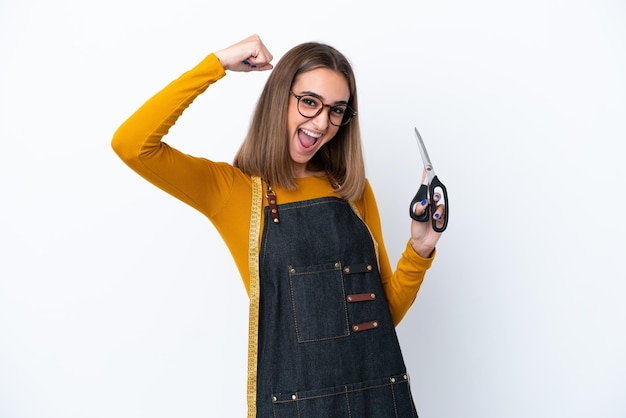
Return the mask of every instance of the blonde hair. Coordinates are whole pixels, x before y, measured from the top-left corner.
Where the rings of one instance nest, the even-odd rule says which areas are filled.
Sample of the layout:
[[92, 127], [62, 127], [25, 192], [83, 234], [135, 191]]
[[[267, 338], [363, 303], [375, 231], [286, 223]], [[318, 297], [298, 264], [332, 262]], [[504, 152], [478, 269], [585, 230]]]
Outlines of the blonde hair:
[[[234, 159], [233, 165], [249, 175], [258, 175], [273, 186], [292, 190], [297, 187], [291, 158], [289, 152], [289, 134], [287, 130], [287, 112], [291, 88], [298, 75], [319, 68], [326, 68], [339, 72], [345, 76], [350, 92], [349, 106], [358, 112], [356, 82], [351, 65], [345, 56], [331, 46], [315, 42], [308, 42], [296, 46], [287, 52], [273, 69], [258, 100], [247, 135]], [[324, 171], [340, 186], [337, 190], [346, 200], [353, 201], [359, 199], [365, 186], [365, 168], [362, 151], [358, 117], [353, 117], [349, 124], [339, 127], [335, 137], [321, 148], [309, 162], [308, 168], [317, 171]]]

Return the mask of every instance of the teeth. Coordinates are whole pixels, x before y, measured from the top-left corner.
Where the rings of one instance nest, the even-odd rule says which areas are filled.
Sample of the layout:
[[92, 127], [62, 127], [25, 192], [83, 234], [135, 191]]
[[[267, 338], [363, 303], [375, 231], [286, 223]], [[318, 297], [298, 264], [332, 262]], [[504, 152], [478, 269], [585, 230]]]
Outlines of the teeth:
[[304, 129], [302, 129], [303, 132], [308, 135], [314, 138], [318, 138], [321, 137], [321, 134], [316, 134], [308, 130]]

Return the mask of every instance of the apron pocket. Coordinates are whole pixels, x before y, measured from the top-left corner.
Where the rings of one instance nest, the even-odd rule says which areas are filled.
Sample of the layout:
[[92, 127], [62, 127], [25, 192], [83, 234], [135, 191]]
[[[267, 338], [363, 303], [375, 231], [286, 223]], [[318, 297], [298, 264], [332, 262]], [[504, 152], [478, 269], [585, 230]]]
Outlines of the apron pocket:
[[408, 376], [404, 374], [388, 378], [319, 390], [296, 392], [284, 392], [273, 395], [273, 410], [275, 418], [291, 418], [295, 417], [304, 418], [347, 418], [351, 417], [368, 418], [417, 418], [417, 413], [414, 406], [410, 391]]
[[349, 335], [348, 318], [344, 285], [342, 271], [342, 266], [340, 262], [334, 262], [319, 265], [299, 267], [289, 265], [289, 272], [295, 329], [298, 343], [303, 343], [345, 337]]

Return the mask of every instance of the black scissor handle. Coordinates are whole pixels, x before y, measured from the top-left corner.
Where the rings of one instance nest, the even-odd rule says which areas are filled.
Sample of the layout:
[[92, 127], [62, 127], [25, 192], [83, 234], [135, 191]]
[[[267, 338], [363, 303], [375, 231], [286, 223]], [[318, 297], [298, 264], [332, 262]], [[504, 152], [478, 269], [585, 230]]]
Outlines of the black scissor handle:
[[[446, 187], [439, 180], [436, 175], [432, 180], [429, 186], [422, 184], [410, 204], [410, 217], [419, 222], [426, 222], [431, 218], [432, 228], [437, 232], [443, 232], [447, 227], [448, 220], [449, 202]], [[438, 220], [431, 217], [436, 211], [438, 206], [434, 199], [435, 189], [440, 189], [442, 197], [444, 209], [443, 220], [443, 224], [440, 228], [437, 225]], [[415, 204], [422, 202], [425, 198], [429, 198], [429, 207], [420, 215], [415, 215], [414, 210]]]
[[416, 215], [414, 211], [416, 204], [421, 202], [428, 197], [428, 188], [426, 185], [422, 184], [419, 188], [415, 196], [411, 201], [409, 209], [410, 217], [415, 220], [419, 222], [427, 222], [429, 215], [429, 210], [425, 210], [421, 215]]

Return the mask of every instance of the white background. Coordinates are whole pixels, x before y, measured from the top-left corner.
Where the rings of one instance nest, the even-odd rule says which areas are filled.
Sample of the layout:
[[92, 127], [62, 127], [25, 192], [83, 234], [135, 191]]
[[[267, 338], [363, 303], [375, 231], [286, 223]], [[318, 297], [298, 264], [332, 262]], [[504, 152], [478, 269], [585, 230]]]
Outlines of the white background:
[[[379, 3], [319, 0], [312, 2], [152, 0], [61, 1], [3, 0], [0, 4], [0, 267], [0, 418], [236, 417], [245, 415], [247, 297], [229, 254], [212, 225], [202, 215], [144, 181], [119, 161], [109, 146], [114, 130], [151, 95], [211, 52], [258, 32], [277, 59], [298, 42], [317, 40], [335, 45], [351, 59], [357, 76], [368, 175], [377, 194], [390, 258], [394, 265], [408, 238], [408, 203], [416, 191], [421, 168], [412, 128], [420, 129], [438, 173], [450, 192], [450, 222], [417, 301], [398, 329], [412, 381], [417, 407], [421, 418], [626, 417], [626, 324], [624, 257], [625, 212], [623, 151], [626, 140], [626, 3], [617, 0], [435, 1], [390, 0]], [[188, 153], [230, 162], [243, 137], [267, 73], [230, 74], [196, 100], [165, 140]]]

